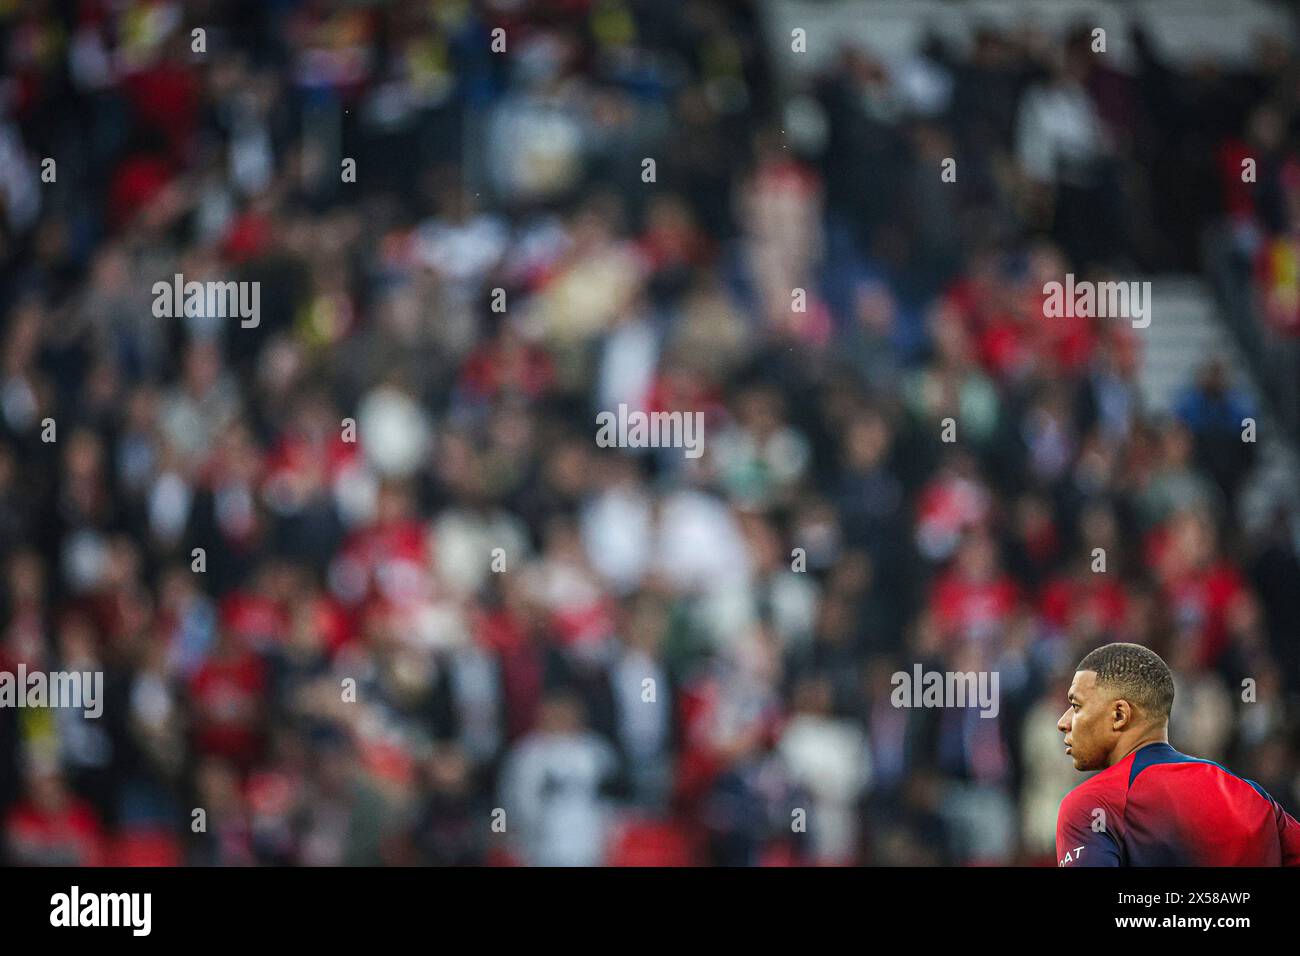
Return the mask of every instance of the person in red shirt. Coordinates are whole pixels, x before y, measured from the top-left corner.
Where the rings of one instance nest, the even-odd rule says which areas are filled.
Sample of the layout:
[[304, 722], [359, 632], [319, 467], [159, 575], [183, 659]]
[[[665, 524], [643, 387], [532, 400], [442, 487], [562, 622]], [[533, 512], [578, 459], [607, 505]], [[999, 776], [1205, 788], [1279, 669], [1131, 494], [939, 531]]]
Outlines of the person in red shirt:
[[105, 861], [104, 835], [99, 819], [90, 805], [69, 792], [63, 780], [54, 769], [38, 766], [31, 769], [27, 785], [27, 796], [12, 807], [4, 821], [3, 833], [9, 861], [19, 865], [60, 866], [102, 866]]
[[1177, 514], [1163, 527], [1151, 534], [1147, 551], [1150, 563], [1155, 569], [1165, 598], [1178, 625], [1192, 634], [1197, 643], [1199, 662], [1206, 667], [1215, 667], [1230, 644], [1227, 622], [1230, 611], [1246, 593], [1246, 586], [1239, 571], [1220, 551], [1213, 526], [1208, 516], [1199, 511], [1187, 510]]
[[1168, 743], [1168, 723], [1174, 696], [1173, 676], [1160, 656], [1139, 644], [1112, 643], [1096, 649], [1081, 660], [1068, 693], [1069, 706], [1056, 725], [1077, 771], [1100, 771], [1065, 796], [1058, 814], [1056, 845], [1059, 866], [1300, 866], [1300, 824], [1255, 782], [1241, 778], [1215, 763], [1180, 753]]
[[937, 579], [931, 600], [931, 606], [946, 640], [979, 639], [993, 634], [1007, 621], [1019, 602], [1020, 592], [1014, 581], [999, 568], [995, 543], [985, 530], [977, 530], [970, 533], [960, 546], [954, 568]]
[[241, 768], [248, 768], [258, 756], [262, 739], [263, 694], [266, 681], [263, 663], [224, 627], [219, 630], [217, 643], [212, 654], [190, 680], [189, 693], [193, 708], [195, 745], [199, 753], [227, 758]]

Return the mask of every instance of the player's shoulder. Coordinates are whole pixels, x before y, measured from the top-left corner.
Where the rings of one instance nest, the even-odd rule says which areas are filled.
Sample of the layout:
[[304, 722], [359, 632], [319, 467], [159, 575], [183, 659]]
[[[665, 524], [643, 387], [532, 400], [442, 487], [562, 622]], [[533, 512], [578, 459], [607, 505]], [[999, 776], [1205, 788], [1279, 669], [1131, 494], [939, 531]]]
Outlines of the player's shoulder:
[[1271, 804], [1277, 803], [1260, 784], [1242, 776], [1214, 761], [1185, 754], [1175, 750], [1168, 743], [1138, 750], [1130, 775], [1130, 785], [1145, 789], [1144, 784], [1162, 780], [1165, 774], [1177, 774], [1178, 787], [1193, 793], [1199, 788], [1206, 788], [1206, 792], [1217, 794], [1225, 793], [1236, 796], [1254, 794]]
[[1125, 830], [1125, 812], [1128, 774], [1127, 759], [1090, 777], [1065, 794], [1058, 812], [1056, 847], [1060, 866], [1088, 866], [1121, 865], [1124, 855], [1122, 836]]

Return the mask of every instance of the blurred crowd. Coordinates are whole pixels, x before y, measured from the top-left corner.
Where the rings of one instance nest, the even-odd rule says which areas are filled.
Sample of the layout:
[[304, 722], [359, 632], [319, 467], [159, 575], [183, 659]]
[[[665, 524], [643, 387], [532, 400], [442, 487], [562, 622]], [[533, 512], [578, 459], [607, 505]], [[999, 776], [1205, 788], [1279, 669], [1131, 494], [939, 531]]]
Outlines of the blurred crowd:
[[[1300, 526], [1291, 500], [1247, 530], [1238, 510], [1257, 458], [1240, 421], [1259, 412], [1212, 356], [1165, 417], [1144, 406], [1142, 341], [1126, 321], [1042, 317], [1045, 282], [1197, 269], [1197, 231], [1230, 217], [1248, 255], [1296, 222], [1298, 58], [1278, 37], [1263, 39], [1250, 69], [1161, 63], [1139, 32], [1128, 72], [1091, 51], [1089, 30], [980, 29], [965, 50], [932, 41], [900, 63], [847, 47], [812, 78], [788, 79], [789, 39], [764, 34], [761, 5], [719, 0], [441, 0], [437, 2], [34, 0], [0, 9], [0, 667], [104, 672], [105, 711], [0, 709], [0, 853], [8, 864], [1050, 864], [1059, 799], [1078, 781], [1054, 729], [1075, 663], [1100, 642], [1136, 640], [1162, 653], [1178, 675], [1172, 742], [1257, 780], [1294, 813], [1300, 805]], [[618, 407], [705, 414], [704, 453], [596, 447], [596, 413]], [[927, 669], [998, 672], [999, 713], [893, 707], [891, 674]], [[207, 314], [157, 318], [152, 288], [180, 272], [187, 280], [260, 282], [258, 325]], [[1259, 188], [1240, 185], [1241, 151], [1259, 152]]]

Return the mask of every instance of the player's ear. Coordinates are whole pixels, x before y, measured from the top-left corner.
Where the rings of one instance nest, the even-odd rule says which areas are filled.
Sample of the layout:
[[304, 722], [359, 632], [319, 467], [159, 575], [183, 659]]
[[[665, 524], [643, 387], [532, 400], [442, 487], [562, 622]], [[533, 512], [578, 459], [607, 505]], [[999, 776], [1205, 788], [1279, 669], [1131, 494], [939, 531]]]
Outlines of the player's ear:
[[1121, 699], [1117, 699], [1112, 704], [1112, 719], [1113, 729], [1117, 731], [1121, 731], [1127, 728], [1131, 725], [1133, 718], [1133, 713], [1132, 708], [1128, 701]]

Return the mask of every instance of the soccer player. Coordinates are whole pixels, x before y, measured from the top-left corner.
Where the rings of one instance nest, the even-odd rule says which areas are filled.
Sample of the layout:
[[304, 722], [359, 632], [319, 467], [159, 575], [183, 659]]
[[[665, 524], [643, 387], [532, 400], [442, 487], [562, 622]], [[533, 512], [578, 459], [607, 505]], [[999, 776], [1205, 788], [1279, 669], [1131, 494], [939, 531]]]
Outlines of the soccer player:
[[1239, 777], [1215, 763], [1180, 753], [1168, 743], [1168, 723], [1174, 696], [1172, 674], [1160, 656], [1138, 644], [1113, 643], [1092, 651], [1080, 662], [1068, 692], [1069, 706], [1057, 724], [1077, 771], [1100, 771], [1068, 793], [1058, 812], [1056, 846], [1059, 866], [1300, 866], [1300, 824], [1256, 783]]

